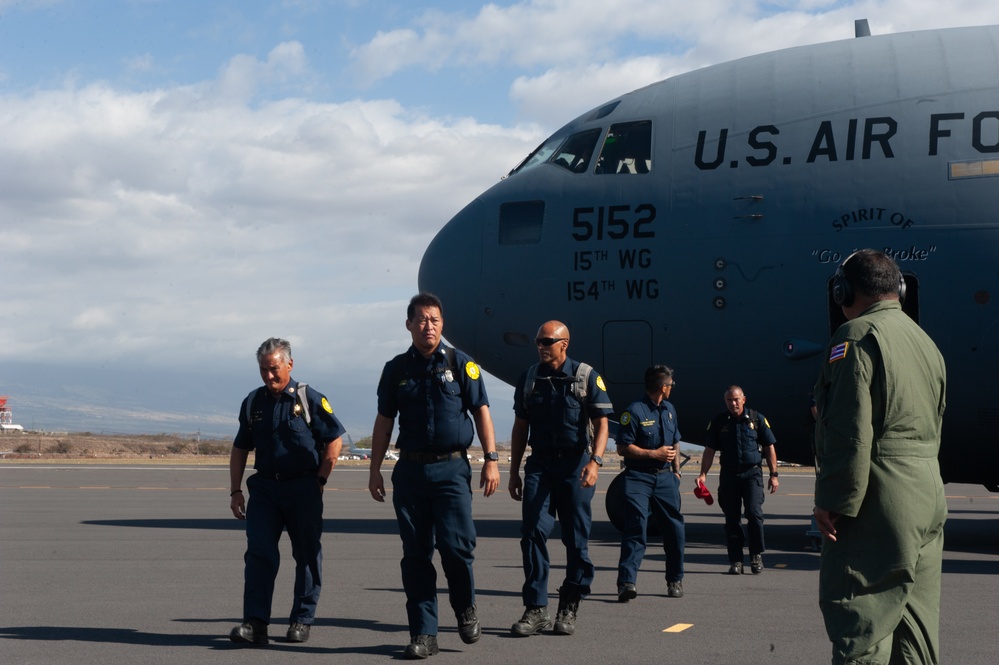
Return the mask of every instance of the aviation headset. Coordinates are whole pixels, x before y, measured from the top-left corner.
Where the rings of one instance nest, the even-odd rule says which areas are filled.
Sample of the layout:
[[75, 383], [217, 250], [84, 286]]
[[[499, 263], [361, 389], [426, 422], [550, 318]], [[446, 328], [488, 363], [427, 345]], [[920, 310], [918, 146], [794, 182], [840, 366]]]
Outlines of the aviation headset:
[[[832, 283], [832, 299], [837, 306], [848, 307], [852, 305], [855, 297], [855, 293], [851, 284], [844, 271], [844, 267], [861, 249], [852, 253], [840, 263], [835, 272]], [[904, 301], [906, 292], [906, 285], [904, 277], [900, 272], [900, 279], [898, 289], [898, 295], [900, 303]]]

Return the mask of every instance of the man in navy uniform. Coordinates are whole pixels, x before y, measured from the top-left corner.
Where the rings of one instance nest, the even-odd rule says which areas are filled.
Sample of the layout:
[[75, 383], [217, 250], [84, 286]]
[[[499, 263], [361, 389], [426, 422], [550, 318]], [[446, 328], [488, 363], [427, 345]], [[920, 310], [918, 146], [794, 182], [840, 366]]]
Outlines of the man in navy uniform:
[[460, 639], [468, 645], [479, 640], [481, 632], [475, 602], [473, 565], [476, 536], [472, 514], [471, 469], [467, 454], [476, 430], [485, 456], [479, 484], [488, 498], [499, 485], [498, 457], [486, 392], [478, 366], [469, 356], [440, 342], [444, 323], [442, 302], [433, 294], [421, 293], [411, 299], [407, 312], [406, 326], [413, 340], [409, 350], [385, 364], [378, 387], [378, 411], [373, 430], [369, 490], [375, 501], [384, 501], [385, 489], [380, 468], [389, 446], [395, 418], [399, 415], [398, 460], [392, 473], [393, 501], [403, 546], [401, 568], [411, 640], [403, 654], [408, 659], [422, 659], [438, 653], [437, 573], [432, 560], [435, 542], [448, 583], [450, 603], [456, 615]]
[[[289, 642], [307, 642], [321, 591], [323, 489], [339, 455], [344, 428], [336, 417], [326, 397], [311, 387], [293, 380], [290, 375], [293, 363], [289, 341], [271, 337], [261, 344], [256, 355], [264, 386], [250, 393], [241, 405], [238, 431], [234, 440], [230, 458], [231, 510], [237, 519], [246, 520], [247, 550], [245, 554], [243, 623], [231, 631], [230, 638], [235, 643], [267, 644], [273, 592], [280, 559], [278, 543], [282, 530], [287, 530], [296, 564], [293, 605], [286, 637]], [[255, 450], [254, 473], [247, 480], [250, 501], [245, 500], [240, 486], [250, 450]]]
[[[522, 501], [521, 545], [525, 578], [521, 594], [526, 612], [511, 628], [512, 635], [527, 636], [536, 634], [553, 625], [547, 609], [550, 562], [546, 543], [557, 513], [567, 556], [565, 578], [559, 590], [559, 602], [553, 633], [563, 635], [573, 635], [580, 600], [589, 594], [595, 569], [588, 555], [588, 542], [591, 525], [591, 503], [608, 436], [607, 417], [613, 410], [602, 377], [590, 366], [568, 358], [569, 330], [560, 321], [548, 321], [539, 329], [535, 340], [540, 362], [527, 370], [517, 383], [514, 400], [515, 420], [512, 433], [511, 474], [508, 488], [514, 500]], [[522, 481], [519, 468], [529, 442], [532, 452], [525, 464], [525, 476]]]
[[730, 567], [728, 573], [736, 576], [744, 571], [743, 550], [746, 538], [741, 523], [743, 509], [747, 520], [751, 569], [754, 575], [763, 572], [762, 554], [765, 549], [763, 505], [765, 497], [761, 467], [764, 458], [769, 468], [769, 493], [775, 493], [779, 485], [775, 447], [775, 437], [766, 418], [758, 412], [745, 408], [746, 397], [740, 386], [732, 385], [725, 393], [726, 411], [709, 422], [698, 483], [703, 483], [710, 468], [716, 451], [721, 451], [721, 468], [717, 499], [725, 517], [725, 530]]
[[637, 574], [647, 547], [647, 522], [650, 512], [662, 535], [666, 561], [667, 596], [675, 598], [683, 597], [683, 558], [685, 539], [684, 519], [680, 511], [680, 472], [678, 450], [680, 439], [676, 411], [668, 399], [675, 384], [672, 369], [664, 365], [648, 367], [645, 373], [645, 395], [643, 399], [630, 404], [620, 417], [620, 426], [616, 442], [618, 454], [624, 458], [625, 470], [622, 476], [625, 512], [617, 582], [619, 602], [626, 602], [637, 597]]

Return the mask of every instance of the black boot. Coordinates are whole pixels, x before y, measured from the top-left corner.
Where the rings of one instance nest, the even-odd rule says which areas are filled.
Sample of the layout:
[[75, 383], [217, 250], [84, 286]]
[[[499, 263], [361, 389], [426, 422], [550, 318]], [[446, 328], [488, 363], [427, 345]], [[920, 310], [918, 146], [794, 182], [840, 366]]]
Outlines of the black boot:
[[560, 596], [558, 609], [553, 629], [554, 634], [561, 635], [572, 635], [575, 631], [575, 624], [580, 598], [579, 594], [567, 591], [560, 587], [559, 592]]

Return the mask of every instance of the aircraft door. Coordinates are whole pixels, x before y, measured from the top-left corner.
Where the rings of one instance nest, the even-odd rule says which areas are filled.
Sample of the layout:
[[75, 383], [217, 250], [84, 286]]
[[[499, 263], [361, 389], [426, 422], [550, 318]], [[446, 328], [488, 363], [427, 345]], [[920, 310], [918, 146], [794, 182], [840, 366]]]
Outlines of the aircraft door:
[[603, 363], [599, 370], [610, 385], [608, 389], [612, 401], [619, 411], [644, 392], [644, 372], [653, 362], [653, 345], [652, 328], [647, 321], [607, 321], [603, 327]]

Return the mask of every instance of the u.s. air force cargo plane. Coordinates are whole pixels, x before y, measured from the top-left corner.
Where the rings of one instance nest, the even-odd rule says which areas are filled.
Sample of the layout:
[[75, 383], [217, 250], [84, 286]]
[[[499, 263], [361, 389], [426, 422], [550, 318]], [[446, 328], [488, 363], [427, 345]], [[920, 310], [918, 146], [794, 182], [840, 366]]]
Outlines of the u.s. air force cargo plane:
[[766, 413], [776, 431], [781, 459], [811, 463], [809, 398], [830, 334], [844, 319], [829, 297], [829, 283], [838, 263], [858, 247], [882, 248], [901, 264], [907, 284], [906, 311], [933, 337], [947, 360], [949, 393], [941, 458], [945, 480], [999, 487], [999, 297], [999, 206], [999, 27], [975, 27], [858, 38], [758, 55], [680, 75], [621, 96], [573, 120], [549, 138], [506, 177], [459, 212], [431, 242], [420, 267], [419, 287], [440, 294], [446, 307], [446, 337], [510, 384], [536, 358], [533, 337], [542, 321], [563, 320], [572, 332], [570, 355], [598, 367], [618, 410], [641, 395], [644, 368], [656, 362], [673, 365], [679, 385], [673, 394], [685, 440], [698, 442], [710, 417], [724, 409], [723, 392], [730, 383], [742, 385], [752, 406]]

